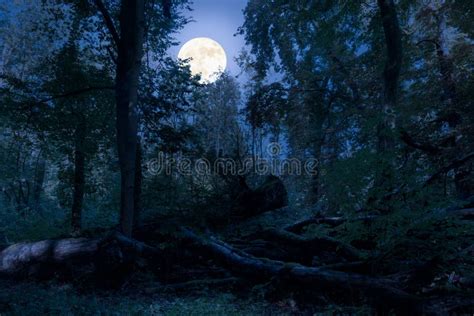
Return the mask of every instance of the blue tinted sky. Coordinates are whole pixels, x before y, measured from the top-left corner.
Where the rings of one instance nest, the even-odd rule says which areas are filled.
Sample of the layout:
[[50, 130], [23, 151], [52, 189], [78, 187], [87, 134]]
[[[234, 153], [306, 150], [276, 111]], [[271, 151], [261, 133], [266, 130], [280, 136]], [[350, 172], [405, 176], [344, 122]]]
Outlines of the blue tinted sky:
[[194, 21], [187, 24], [183, 30], [176, 35], [176, 39], [180, 42], [180, 45], [171, 49], [170, 52], [176, 58], [180, 47], [189, 40], [196, 37], [208, 37], [215, 40], [221, 44], [226, 52], [228, 63], [227, 68], [233, 76], [238, 75], [240, 71], [234, 60], [238, 55], [241, 49], [244, 45], [244, 40], [242, 36], [233, 36], [237, 31], [238, 27], [242, 25], [244, 19], [242, 11], [246, 7], [247, 0], [194, 0], [191, 6], [194, 10], [186, 14], [192, 17]]

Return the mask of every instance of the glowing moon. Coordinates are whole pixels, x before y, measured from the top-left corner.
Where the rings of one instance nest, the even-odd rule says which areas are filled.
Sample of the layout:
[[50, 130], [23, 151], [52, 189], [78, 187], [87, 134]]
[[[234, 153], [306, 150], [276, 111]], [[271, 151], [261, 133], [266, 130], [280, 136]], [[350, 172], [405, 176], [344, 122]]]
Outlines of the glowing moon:
[[226, 68], [227, 64], [227, 59], [226, 54], [222, 46], [217, 42], [209, 38], [202, 37], [198, 38], [194, 38], [183, 45], [179, 51], [178, 58], [182, 60], [188, 60], [192, 75], [201, 75], [201, 83], [211, 83], [215, 82]]

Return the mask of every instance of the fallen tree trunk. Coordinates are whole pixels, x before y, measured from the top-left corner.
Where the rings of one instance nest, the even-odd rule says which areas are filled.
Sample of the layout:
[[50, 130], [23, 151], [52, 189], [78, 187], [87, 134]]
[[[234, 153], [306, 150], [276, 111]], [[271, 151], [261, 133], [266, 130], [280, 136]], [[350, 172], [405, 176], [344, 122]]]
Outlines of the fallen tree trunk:
[[246, 237], [246, 239], [262, 239], [276, 244], [281, 248], [287, 249], [298, 254], [301, 257], [309, 257], [311, 258], [323, 252], [327, 252], [342, 257], [347, 260], [352, 261], [361, 260], [363, 256], [356, 248], [329, 237], [317, 237], [307, 238], [288, 231], [282, 230], [270, 229]]
[[[421, 314], [421, 309], [428, 306], [430, 299], [422, 299], [406, 291], [406, 277], [394, 279], [389, 277], [377, 277], [340, 270], [364, 270], [365, 262], [351, 262], [322, 267], [309, 267], [300, 264], [255, 257], [215, 239], [201, 237], [187, 229], [179, 228], [180, 249], [192, 250], [187, 252], [196, 259], [189, 264], [195, 265], [197, 257], [200, 262], [205, 264], [205, 269], [209, 269], [209, 263], [217, 261], [230, 272], [236, 276], [241, 276], [250, 281], [280, 280], [284, 284], [293, 284], [309, 289], [351, 293], [345, 297], [352, 297], [354, 291], [363, 293], [386, 311], [393, 309], [406, 315], [410, 313]], [[94, 262], [96, 278], [100, 281], [107, 281], [106, 285], [122, 283], [130, 265], [136, 256], [151, 258], [153, 266], [158, 265], [165, 256], [163, 251], [117, 233], [113, 233], [106, 237], [97, 239], [75, 238], [15, 244], [0, 251], [0, 276], [30, 276], [39, 270], [34, 268], [42, 265], [50, 268], [67, 265], [77, 259], [82, 260], [81, 264]], [[302, 241], [298, 235], [274, 231], [267, 234], [275, 240], [298, 243], [309, 243], [309, 241]], [[239, 283], [239, 279], [230, 278], [226, 271], [213, 277], [219, 279], [215, 284], [226, 284], [234, 281]], [[460, 306], [470, 306], [471, 300], [460, 302], [450, 302], [449, 306], [444, 306], [445, 310]], [[472, 278], [464, 277], [459, 282], [464, 288], [473, 285]], [[173, 285], [177, 290], [202, 281], [190, 281], [181, 285]], [[214, 286], [213, 281], [209, 281], [209, 286]], [[416, 287], [411, 291], [416, 292], [420, 289]]]
[[[307, 261], [307, 258], [299, 253], [297, 254], [291, 253], [286, 249], [268, 241], [262, 240], [234, 240], [230, 243], [238, 249], [244, 252], [257, 257], [261, 257], [270, 259], [283, 261], [298, 262], [303, 263]], [[299, 258], [294, 258], [297, 256]]]
[[236, 249], [222, 242], [212, 239], [206, 239], [201, 237], [189, 230], [183, 229], [183, 233], [185, 237], [201, 254], [207, 253], [210, 258], [215, 259], [221, 262], [231, 271], [235, 274], [262, 280], [278, 277], [286, 280], [292, 282], [320, 288], [327, 287], [348, 290], [348, 291], [359, 290], [380, 301], [380, 303], [387, 304], [394, 308], [402, 308], [408, 311], [412, 312], [418, 309], [420, 301], [417, 297], [398, 289], [396, 283], [386, 279], [366, 276], [358, 274], [335, 271], [314, 267], [307, 267], [299, 264], [289, 263], [273, 260], [257, 258]]
[[[97, 267], [102, 265], [110, 259], [114, 262], [116, 258], [122, 258], [115, 264], [120, 264], [125, 262], [127, 257], [131, 258], [135, 256], [156, 257], [160, 257], [161, 251], [136, 240], [130, 239], [123, 235], [118, 233], [114, 233], [103, 238], [92, 239], [84, 238], [71, 238], [55, 240], [46, 240], [34, 242], [27, 242], [14, 244], [0, 251], [0, 276], [7, 277], [23, 277], [32, 276], [40, 274], [46, 270], [53, 270], [60, 266], [64, 266], [76, 262], [95, 263]], [[110, 266], [103, 268], [106, 270], [111, 270]]]
[[22, 274], [30, 275], [37, 269], [38, 265], [45, 264], [50, 264], [63, 263], [69, 260], [86, 257], [91, 258], [99, 249], [100, 240], [96, 239], [75, 238], [70, 239], [54, 240], [48, 240], [33, 242], [13, 244], [0, 252], [0, 276], [16, 276]]
[[359, 221], [368, 222], [372, 221], [377, 217], [374, 215], [370, 215], [366, 216], [361, 216], [353, 218], [339, 217], [316, 217], [308, 218], [296, 223], [289, 225], [284, 228], [287, 231], [294, 233], [301, 233], [305, 227], [315, 224], [324, 224], [328, 225], [332, 227], [336, 227], [350, 221]]
[[[284, 230], [294, 233], [298, 234], [302, 232], [307, 226], [315, 224], [316, 225], [324, 224], [332, 227], [336, 227], [343, 224], [347, 222], [363, 222], [368, 223], [373, 221], [379, 217], [376, 215], [369, 215], [365, 216], [360, 216], [352, 218], [348, 217], [336, 216], [332, 217], [318, 216], [305, 219], [285, 227]], [[447, 210], [446, 212], [448, 216], [459, 216], [467, 220], [474, 219], [474, 208], [464, 208], [466, 209]]]

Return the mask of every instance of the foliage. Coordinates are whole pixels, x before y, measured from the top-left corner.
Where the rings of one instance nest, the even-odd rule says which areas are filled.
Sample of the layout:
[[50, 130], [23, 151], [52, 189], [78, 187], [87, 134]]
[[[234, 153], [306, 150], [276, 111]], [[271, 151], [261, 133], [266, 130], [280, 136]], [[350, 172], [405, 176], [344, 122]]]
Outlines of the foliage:
[[[249, 123], [256, 128], [280, 124], [282, 129], [266, 131], [272, 137], [281, 130], [286, 134], [292, 153], [302, 159], [313, 157], [319, 160], [321, 169], [328, 173], [315, 179], [304, 180], [316, 196], [310, 202], [319, 201], [330, 211], [360, 208], [372, 195], [383, 196], [390, 190], [409, 195], [424, 188], [424, 180], [454, 159], [472, 152], [472, 120], [460, 120], [472, 116], [466, 81], [472, 82], [472, 72], [466, 66], [472, 58], [470, 51], [472, 32], [465, 31], [463, 19], [467, 16], [459, 11], [460, 1], [445, 3], [440, 1], [400, 2], [395, 5], [403, 33], [402, 48], [404, 53], [399, 93], [396, 108], [387, 116], [379, 109], [383, 99], [382, 77], [386, 52], [382, 24], [377, 3], [333, 1], [274, 1], [268, 2], [250, 1], [244, 11], [245, 21], [240, 31], [252, 49], [240, 58], [243, 66], [256, 75], [246, 110]], [[447, 174], [448, 184], [444, 194], [447, 199], [472, 196], [473, 192], [463, 192], [459, 180], [470, 187], [471, 161], [466, 165]], [[383, 152], [377, 150], [378, 126], [388, 118], [393, 121], [394, 128], [385, 135], [395, 140], [394, 150]], [[396, 173], [384, 186], [374, 185], [378, 174], [385, 168], [383, 162], [397, 166]], [[390, 209], [400, 207], [394, 199], [381, 208]], [[359, 182], [356, 192], [351, 182]], [[350, 172], [340, 174], [344, 169]]]
[[[176, 44], [174, 36], [188, 21], [184, 13], [191, 9], [187, 0], [145, 1], [144, 50], [138, 82], [138, 105], [124, 111], [138, 116], [138, 132], [116, 143], [117, 124], [116, 97], [117, 56], [122, 48], [110, 30], [120, 31], [120, 1], [23, 0], [0, 4], [0, 244], [69, 236], [77, 214], [85, 236], [95, 236], [114, 229], [119, 221], [120, 202], [125, 190], [130, 198], [132, 185], [120, 186], [125, 172], [133, 182], [133, 205], [137, 210], [136, 228], [151, 227], [159, 221], [160, 231], [151, 232], [153, 242], [175, 235], [175, 223], [207, 232], [211, 228], [247, 251], [261, 251], [272, 243], [257, 239], [246, 249], [247, 236], [264, 232], [267, 228], [281, 229], [308, 216], [336, 216], [342, 219], [342, 225], [312, 225], [303, 230], [302, 236], [284, 235], [304, 244], [304, 264], [320, 266], [336, 258], [339, 248], [325, 260], [309, 251], [318, 248], [304, 237], [353, 248], [370, 271], [360, 272], [359, 262], [337, 262], [354, 266], [330, 269], [352, 269], [371, 277], [400, 278], [400, 266], [411, 268], [429, 265], [434, 272], [416, 288], [421, 292], [440, 289], [446, 293], [461, 291], [448, 275], [473, 275], [473, 262], [465, 252], [474, 242], [472, 222], [452, 215], [458, 208], [472, 208], [474, 201], [474, 140], [472, 6], [462, 0], [330, 1], [249, 0], [243, 13], [245, 21], [238, 31], [248, 44], [237, 61], [250, 78], [243, 84], [226, 72], [214, 83], [202, 85], [186, 64], [167, 55], [170, 47]], [[0, 292], [0, 314], [129, 314], [202, 315], [296, 314], [300, 311], [294, 297], [305, 292], [294, 288], [282, 294], [284, 300], [271, 304], [275, 281], [256, 286], [248, 298], [204, 288], [194, 297], [166, 297], [165, 293], [147, 294], [141, 287], [158, 284], [153, 275], [139, 273], [115, 293], [85, 290], [79, 284], [0, 284], [13, 290]], [[235, 162], [240, 167], [259, 158], [270, 158], [274, 163], [290, 158], [302, 162], [317, 160], [316, 173], [292, 174], [276, 171], [289, 191], [290, 206], [244, 220], [233, 217], [234, 205], [265, 178], [253, 170], [242, 176], [220, 169], [204, 174], [194, 164], [203, 160], [212, 166], [221, 159]], [[305, 311], [315, 312], [321, 301], [325, 306], [321, 313], [357, 313], [330, 300], [332, 293], [317, 293], [317, 301]], [[135, 142], [138, 136], [138, 151], [127, 153], [138, 162], [120, 170], [116, 146]], [[181, 244], [168, 240], [158, 246], [171, 255], [161, 261], [173, 260]], [[210, 260], [204, 273], [201, 266], [182, 275], [221, 273]], [[283, 249], [264, 249], [299, 261], [297, 255]], [[370, 313], [362, 299], [355, 298], [359, 314]], [[156, 173], [152, 164], [161, 159], [163, 169]], [[181, 161], [191, 162], [186, 172], [178, 168]], [[402, 56], [402, 64], [391, 64], [393, 55]], [[391, 35], [389, 21], [401, 37]], [[266, 149], [267, 145], [276, 145], [276, 154]], [[205, 260], [199, 256], [191, 258], [194, 264]], [[384, 3], [394, 11], [384, 14]], [[400, 76], [389, 74], [400, 66]], [[109, 16], [99, 11], [101, 2]], [[393, 51], [389, 43], [402, 45]], [[144, 285], [135, 277], [147, 279]]]

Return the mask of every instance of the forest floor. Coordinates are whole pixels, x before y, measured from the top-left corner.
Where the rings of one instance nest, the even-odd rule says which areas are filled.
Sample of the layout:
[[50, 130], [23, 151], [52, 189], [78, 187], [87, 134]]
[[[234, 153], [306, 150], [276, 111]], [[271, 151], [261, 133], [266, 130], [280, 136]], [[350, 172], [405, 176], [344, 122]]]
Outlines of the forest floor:
[[[360, 297], [354, 292], [341, 292], [326, 288], [309, 291], [298, 285], [280, 284], [277, 279], [258, 281], [238, 277], [204, 256], [185, 251], [180, 257], [164, 256], [173, 262], [165, 269], [157, 268], [150, 262], [138, 260], [132, 273], [120, 282], [119, 287], [101, 289], [88, 274], [75, 274], [22, 282], [0, 279], [0, 316], [9, 315], [335, 315], [369, 315], [374, 311], [367, 305], [369, 301]], [[463, 278], [471, 278], [474, 274], [473, 250], [474, 238], [472, 217], [464, 218], [449, 212], [426, 212], [417, 213], [417, 221], [413, 220], [413, 213], [398, 213], [374, 219], [369, 224], [359, 221], [348, 221], [334, 227], [326, 224], [312, 224], [300, 233], [302, 238], [335, 238], [352, 245], [373, 246], [370, 250], [359, 250], [373, 269], [372, 275], [379, 277], [397, 277], [407, 270], [413, 277], [407, 288], [416, 295], [424, 297], [452, 297], [472, 294], [471, 285], [460, 282]], [[283, 227], [311, 214], [308, 210], [295, 210], [284, 208], [213, 231], [219, 238], [238, 246], [240, 242], [254, 242], [242, 237], [258, 235], [266, 229]], [[157, 232], [158, 239], [151, 238], [146, 241], [152, 245], [165, 246], [166, 254], [173, 255], [177, 245], [160, 240], [163, 230], [152, 225], [152, 232]], [[275, 249], [284, 246], [281, 240], [276, 240], [276, 245], [270, 243], [261, 250]], [[332, 260], [332, 256], [323, 254], [312, 258], [319, 261]]]
[[94, 289], [89, 291], [85, 291], [66, 283], [60, 283], [56, 281], [44, 282], [25, 282], [17, 283], [2, 281], [0, 285], [0, 315], [128, 315], [244, 315], [332, 315], [336, 313], [355, 315], [367, 315], [367, 309], [361, 308], [344, 308], [339, 306], [314, 307], [310, 309], [298, 307], [293, 299], [287, 299], [271, 302], [261, 298], [256, 298], [251, 291], [246, 294], [225, 290], [214, 290], [205, 286], [185, 293], [170, 292], [155, 283], [144, 284], [140, 282], [115, 291]]

